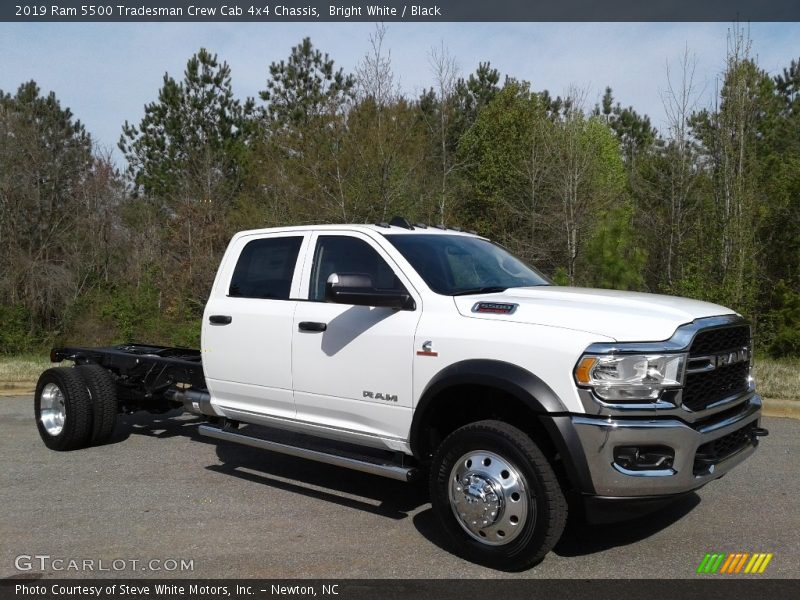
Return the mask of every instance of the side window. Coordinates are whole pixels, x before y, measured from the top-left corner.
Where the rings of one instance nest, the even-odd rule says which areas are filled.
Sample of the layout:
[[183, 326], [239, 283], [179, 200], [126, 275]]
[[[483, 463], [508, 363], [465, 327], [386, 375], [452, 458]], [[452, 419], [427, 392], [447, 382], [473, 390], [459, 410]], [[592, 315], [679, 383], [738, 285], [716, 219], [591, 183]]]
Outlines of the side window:
[[276, 237], [253, 240], [245, 245], [238, 259], [229, 288], [229, 296], [233, 297], [279, 299], [288, 299], [294, 270], [302, 240], [301, 236]]
[[347, 274], [364, 274], [369, 275], [375, 287], [380, 290], [390, 290], [405, 291], [404, 287], [385, 260], [367, 242], [354, 237], [329, 235], [331, 236], [319, 236], [315, 252], [309, 291], [309, 300], [324, 300], [326, 282], [332, 273]]

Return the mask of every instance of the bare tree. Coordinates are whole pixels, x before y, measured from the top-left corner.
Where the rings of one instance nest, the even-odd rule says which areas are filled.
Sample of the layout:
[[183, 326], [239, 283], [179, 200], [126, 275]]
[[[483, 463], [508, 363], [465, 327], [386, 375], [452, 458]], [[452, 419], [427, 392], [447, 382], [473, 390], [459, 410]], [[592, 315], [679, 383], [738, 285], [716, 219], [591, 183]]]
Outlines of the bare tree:
[[697, 56], [689, 52], [688, 44], [678, 64], [678, 74], [674, 76], [668, 60], [666, 64], [667, 87], [660, 94], [666, 115], [669, 140], [666, 150], [667, 158], [667, 221], [666, 276], [669, 287], [673, 286], [675, 277], [679, 278], [683, 275], [680, 260], [682, 255], [683, 241], [687, 226], [687, 212], [689, 208], [690, 196], [695, 182], [692, 143], [689, 127], [689, 119], [696, 109], [699, 96], [703, 93], [695, 85], [695, 75], [697, 64]]
[[575, 282], [576, 263], [585, 233], [590, 223], [588, 217], [595, 211], [590, 211], [588, 205], [592, 198], [586, 189], [594, 158], [590, 147], [586, 142], [586, 119], [583, 109], [587, 91], [571, 85], [565, 97], [565, 106], [561, 123], [556, 129], [554, 144], [554, 163], [551, 175], [554, 180], [554, 188], [561, 205], [561, 225], [564, 237], [567, 256], [567, 273], [571, 284]]
[[380, 107], [384, 107], [395, 101], [400, 95], [399, 86], [395, 79], [391, 61], [391, 50], [384, 49], [384, 42], [388, 30], [384, 23], [376, 24], [375, 31], [369, 37], [370, 49], [364, 56], [356, 69], [356, 80], [357, 100], [371, 99]]
[[444, 224], [445, 220], [448, 196], [448, 177], [457, 167], [449, 153], [448, 146], [448, 128], [452, 114], [452, 100], [455, 90], [459, 68], [456, 60], [442, 42], [440, 47], [433, 47], [429, 54], [429, 64], [434, 76], [437, 98], [439, 106], [436, 134], [440, 148], [441, 174], [440, 180], [441, 187], [438, 205], [438, 214], [440, 225]]
[[723, 270], [734, 305], [741, 306], [749, 300], [745, 296], [746, 282], [746, 274], [753, 265], [756, 208], [754, 198], [754, 179], [751, 175], [751, 163], [755, 150], [753, 146], [759, 109], [758, 80], [762, 75], [752, 59], [749, 31], [737, 24], [728, 32], [728, 46], [727, 65], [719, 114], [718, 137], [721, 183], [720, 187], [723, 229]]

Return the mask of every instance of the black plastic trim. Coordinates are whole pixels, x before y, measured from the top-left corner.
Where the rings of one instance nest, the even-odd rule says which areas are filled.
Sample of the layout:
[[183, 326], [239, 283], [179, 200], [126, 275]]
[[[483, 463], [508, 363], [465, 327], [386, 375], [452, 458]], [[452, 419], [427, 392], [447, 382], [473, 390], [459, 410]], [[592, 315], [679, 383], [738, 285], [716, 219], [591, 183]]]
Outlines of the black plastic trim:
[[427, 426], [435, 398], [446, 389], [454, 386], [472, 384], [492, 387], [508, 393], [522, 401], [539, 419], [555, 446], [563, 462], [570, 482], [575, 489], [585, 493], [592, 493], [594, 489], [582, 446], [564, 405], [552, 389], [534, 374], [516, 365], [501, 361], [485, 359], [474, 359], [455, 363], [443, 369], [431, 379], [416, 407], [411, 428], [410, 443], [412, 451], [418, 459], [423, 459], [420, 448], [424, 442], [424, 432]]
[[584, 449], [570, 415], [542, 415], [538, 417], [557, 449], [572, 488], [577, 491], [584, 494], [593, 494], [595, 491]]
[[615, 497], [587, 495], [582, 498], [586, 521], [593, 525], [609, 524], [637, 518], [659, 510], [695, 492], [695, 490], [674, 494], [638, 497]]

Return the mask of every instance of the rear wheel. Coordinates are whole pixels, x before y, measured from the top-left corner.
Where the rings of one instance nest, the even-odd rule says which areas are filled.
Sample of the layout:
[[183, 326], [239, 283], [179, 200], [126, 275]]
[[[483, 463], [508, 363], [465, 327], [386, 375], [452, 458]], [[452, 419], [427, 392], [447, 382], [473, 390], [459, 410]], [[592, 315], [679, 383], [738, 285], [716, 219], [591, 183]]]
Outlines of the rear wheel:
[[469, 424], [455, 431], [443, 441], [434, 456], [431, 470], [430, 489], [433, 508], [454, 550], [469, 560], [495, 568], [507, 570], [521, 570], [540, 562], [560, 538], [566, 522], [567, 508], [563, 493], [550, 463], [530, 437], [520, 430], [504, 422], [488, 420]]
[[91, 399], [93, 416], [90, 440], [91, 445], [98, 445], [106, 443], [112, 435], [116, 420], [118, 409], [116, 389], [116, 383], [111, 373], [99, 365], [89, 364], [78, 366], [76, 369], [82, 377]]
[[83, 379], [75, 368], [49, 368], [39, 378], [34, 399], [35, 416], [40, 436], [47, 447], [53, 450], [62, 451], [77, 449], [89, 445], [92, 426], [92, 407], [90, 397]]

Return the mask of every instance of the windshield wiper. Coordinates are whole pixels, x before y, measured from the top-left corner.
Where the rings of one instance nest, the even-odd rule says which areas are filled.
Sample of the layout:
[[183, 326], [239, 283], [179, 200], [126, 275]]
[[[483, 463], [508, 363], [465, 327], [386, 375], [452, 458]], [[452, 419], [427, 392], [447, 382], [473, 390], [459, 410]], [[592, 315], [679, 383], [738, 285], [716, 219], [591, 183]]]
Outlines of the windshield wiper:
[[482, 287], [463, 290], [450, 294], [453, 296], [459, 296], [477, 294], [492, 293], [496, 293], [505, 291], [508, 287], [498, 286], [492, 286], [488, 287]]

